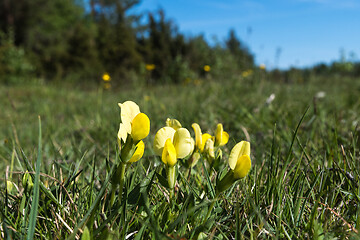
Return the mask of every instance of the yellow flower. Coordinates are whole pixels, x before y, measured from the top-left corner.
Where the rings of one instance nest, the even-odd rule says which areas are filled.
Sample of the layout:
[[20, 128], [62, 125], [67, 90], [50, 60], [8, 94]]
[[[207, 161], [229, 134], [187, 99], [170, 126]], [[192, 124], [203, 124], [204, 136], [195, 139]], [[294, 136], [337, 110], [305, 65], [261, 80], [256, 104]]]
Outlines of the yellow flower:
[[107, 82], [112, 80], [111, 79], [111, 78], [109, 74], [108, 73], [104, 73], [102, 76], [103, 81]]
[[166, 126], [158, 130], [155, 136], [154, 143], [154, 150], [156, 154], [162, 157], [162, 161], [170, 167], [175, 165], [178, 158], [184, 158], [190, 154], [193, 150], [193, 146], [192, 139], [188, 130], [184, 128], [178, 128], [176, 131], [174, 128]]
[[251, 166], [250, 151], [250, 143], [246, 141], [240, 141], [242, 142], [236, 144], [231, 151], [228, 162], [230, 167], [232, 170], [234, 174], [235, 179], [239, 179], [243, 178], [247, 175], [250, 170]]
[[246, 141], [242, 141], [235, 145], [230, 154], [228, 162], [231, 169], [220, 181], [217, 181], [216, 188], [216, 193], [218, 194], [224, 191], [230, 187], [234, 183], [238, 180], [245, 177], [249, 172], [251, 168], [250, 149], [250, 143]]
[[265, 70], [266, 69], [266, 65], [264, 64], [260, 64], [259, 68], [262, 70]]
[[215, 159], [214, 145], [214, 141], [212, 139], [210, 135], [210, 138], [209, 138], [205, 141], [204, 150], [203, 150], [205, 154], [206, 154], [208, 159], [210, 162]]
[[204, 65], [203, 69], [205, 72], [209, 72], [211, 69], [209, 65]]
[[227, 132], [223, 131], [223, 126], [220, 122], [217, 126], [217, 128], [215, 134], [215, 143], [214, 141], [215, 147], [219, 146], [223, 146], [224, 145], [228, 142], [229, 138], [229, 134]]
[[173, 144], [171, 139], [169, 137], [165, 142], [165, 144], [162, 153], [162, 160], [167, 166], [172, 167], [176, 164], [177, 160], [177, 155], [176, 150]]
[[193, 130], [194, 128], [195, 136], [195, 147], [201, 151], [203, 150], [200, 148], [204, 147], [202, 145], [202, 134], [201, 129], [199, 125], [200, 124], [194, 123], [192, 125]]
[[147, 71], [151, 71], [155, 69], [155, 65], [153, 64], [146, 64], [145, 67]]
[[252, 75], [253, 71], [254, 70], [248, 69], [250, 70], [243, 71], [241, 75], [243, 75], [241, 76], [245, 78]]
[[142, 158], [144, 152], [145, 146], [145, 145], [143, 141], [139, 141], [136, 146], [136, 149], [133, 155], [128, 162], [128, 163], [132, 163], [137, 161]]
[[149, 134], [150, 128], [150, 120], [146, 114], [140, 112], [139, 106], [135, 103], [131, 101], [126, 101], [126, 102], [118, 104], [121, 109], [121, 121], [118, 133], [118, 140], [123, 140], [121, 141], [126, 142], [127, 136], [130, 135], [135, 142], [145, 138]]
[[193, 130], [194, 128], [195, 136], [195, 147], [201, 151], [199, 152], [203, 152], [205, 144], [207, 140], [212, 138], [211, 134], [205, 133], [203, 135], [201, 129], [199, 125], [200, 124], [194, 123], [192, 125]]

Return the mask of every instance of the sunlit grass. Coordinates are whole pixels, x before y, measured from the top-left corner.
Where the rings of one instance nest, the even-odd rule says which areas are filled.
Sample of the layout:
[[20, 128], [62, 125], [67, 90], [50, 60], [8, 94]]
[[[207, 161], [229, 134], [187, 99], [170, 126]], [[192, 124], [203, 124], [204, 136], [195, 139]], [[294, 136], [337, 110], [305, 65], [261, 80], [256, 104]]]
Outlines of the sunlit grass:
[[[358, 95], [360, 88], [359, 79], [322, 79], [314, 78], [305, 83], [286, 84], [266, 81], [258, 71], [250, 75], [218, 80], [201, 80], [201, 84], [102, 90], [102, 85], [89, 91], [49, 85], [39, 85], [0, 87], [0, 99], [3, 107], [0, 113], [0, 168], [2, 173], [1, 198], [1, 238], [25, 239], [31, 228], [31, 210], [34, 204], [33, 189], [26, 187], [22, 180], [25, 171], [29, 171], [35, 181], [37, 175], [35, 164], [37, 157], [42, 154], [39, 188], [38, 216], [34, 230], [36, 238], [50, 239], [80, 237], [85, 225], [93, 238], [128, 239], [241, 239], [274, 238], [289, 239], [356, 238], [360, 229], [359, 146], [360, 133], [359, 126], [360, 101]], [[163, 126], [168, 117], [177, 119], [195, 136], [190, 125], [195, 122], [200, 124], [202, 131], [215, 135], [216, 124], [221, 122], [229, 135], [229, 142], [223, 149], [223, 163], [213, 172], [209, 172], [205, 159], [201, 158], [191, 171], [185, 168], [185, 163], [180, 162], [172, 201], [166, 185], [166, 174], [160, 157], [156, 156], [151, 146], [156, 131]], [[110, 206], [110, 176], [118, 160], [117, 135], [120, 119], [118, 102], [134, 100], [149, 117], [151, 122], [150, 135], [144, 140], [146, 148], [144, 158], [127, 168], [124, 192], [125, 198]], [[226, 174], [228, 156], [233, 146], [241, 140], [251, 141], [252, 168], [249, 175], [215, 198], [214, 190], [217, 178]], [[6, 192], [6, 180], [11, 180], [16, 186], [10, 192]], [[41, 143], [39, 152], [39, 133], [38, 114], [41, 118]], [[213, 206], [211, 215], [207, 218], [208, 209]], [[268, 101], [273, 93], [275, 98]]]

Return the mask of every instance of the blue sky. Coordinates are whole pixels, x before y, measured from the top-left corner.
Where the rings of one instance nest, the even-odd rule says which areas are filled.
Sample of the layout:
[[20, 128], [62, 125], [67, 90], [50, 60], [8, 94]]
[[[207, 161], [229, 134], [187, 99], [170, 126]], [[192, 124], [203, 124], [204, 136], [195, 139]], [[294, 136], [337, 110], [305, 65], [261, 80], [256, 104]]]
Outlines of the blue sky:
[[[271, 68], [278, 67], [284, 69], [292, 66], [299, 67], [310, 66], [322, 62], [329, 63], [340, 58], [341, 48], [348, 59], [351, 54], [358, 62], [360, 58], [360, 0], [245, 0], [241, 1], [237, 0], [142, 0], [143, 1], [132, 10], [138, 13], [156, 10], [160, 8], [164, 9], [167, 19], [171, 19], [179, 27], [179, 31], [189, 36], [203, 34], [209, 42], [214, 42], [214, 37], [221, 42], [228, 36], [229, 29], [234, 28], [237, 35], [249, 48], [254, 55], [257, 64], [263, 63]], [[281, 49], [279, 58], [275, 59], [278, 49]], [[252, 28], [249, 34], [248, 28]]]

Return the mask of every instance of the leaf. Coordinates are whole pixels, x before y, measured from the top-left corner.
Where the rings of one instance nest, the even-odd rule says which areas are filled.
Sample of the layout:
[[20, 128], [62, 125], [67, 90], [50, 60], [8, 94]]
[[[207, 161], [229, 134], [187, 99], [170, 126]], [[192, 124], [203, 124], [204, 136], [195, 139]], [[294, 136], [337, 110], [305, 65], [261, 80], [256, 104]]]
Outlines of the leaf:
[[169, 188], [169, 186], [166, 178], [158, 173], [156, 172], [155, 172], [158, 179], [161, 185], [166, 188]]
[[85, 227], [82, 235], [81, 240], [90, 240], [91, 238], [90, 237], [90, 233], [88, 228], [86, 227]]

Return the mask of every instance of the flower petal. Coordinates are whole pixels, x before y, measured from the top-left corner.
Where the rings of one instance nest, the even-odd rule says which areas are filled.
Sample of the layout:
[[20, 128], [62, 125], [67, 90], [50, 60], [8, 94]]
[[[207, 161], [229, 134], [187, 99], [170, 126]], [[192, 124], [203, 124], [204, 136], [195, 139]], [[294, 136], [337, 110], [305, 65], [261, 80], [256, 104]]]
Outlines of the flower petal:
[[247, 175], [251, 168], [251, 160], [249, 156], [250, 155], [243, 155], [241, 156], [240, 156], [233, 171], [234, 172], [234, 176], [236, 179], [240, 179], [245, 177]]
[[121, 109], [121, 121], [124, 125], [129, 134], [131, 133], [131, 123], [135, 116], [140, 113], [140, 109], [138, 105], [135, 102], [131, 101], [127, 101], [123, 103], [118, 103], [118, 105]]
[[126, 142], [126, 140], [128, 133], [126, 128], [124, 124], [122, 123], [120, 123], [118, 134], [118, 139], [122, 141], [122, 142]]
[[208, 139], [211, 139], [212, 137], [210, 134], [206, 133], [204, 134], [202, 134], [202, 144], [200, 149], [202, 152], [204, 148]]
[[195, 136], [195, 147], [201, 150], [201, 146], [203, 145], [202, 142], [202, 134], [201, 129], [199, 125], [200, 124], [194, 123], [192, 125], [193, 130], [194, 128]]
[[223, 133], [223, 126], [220, 122], [218, 125], [217, 123], [217, 126], [215, 134], [215, 146], [219, 146], [222, 141]]
[[177, 158], [183, 158], [187, 156], [191, 153], [193, 148], [192, 139], [190, 135], [190, 132], [185, 128], [180, 128], [175, 132], [173, 142], [176, 150], [177, 156]]
[[238, 160], [241, 156], [246, 155], [250, 156], [250, 143], [246, 141], [241, 141], [235, 145], [231, 151], [229, 156], [229, 160], [228, 160], [230, 168], [234, 170]]
[[181, 123], [177, 120], [175, 119], [173, 119], [167, 118], [166, 122], [166, 126], [174, 128], [176, 130], [182, 127]]
[[205, 143], [204, 150], [205, 154], [211, 159], [208, 160], [212, 160], [215, 159], [214, 148], [214, 143], [210, 135], [210, 138], [207, 139]]
[[135, 142], [139, 140], [143, 139], [149, 134], [150, 130], [150, 121], [147, 115], [143, 113], [140, 113], [136, 115], [136, 117], [132, 120], [131, 129], [131, 135], [133, 139]]
[[229, 134], [227, 132], [223, 131], [222, 134], [221, 142], [220, 142], [219, 146], [223, 146], [224, 145], [228, 142], [229, 138]]
[[136, 144], [136, 149], [133, 155], [128, 162], [131, 163], [138, 161], [143, 155], [145, 147], [145, 145], [143, 141], [139, 141], [137, 145]]
[[169, 127], [164, 127], [160, 129], [159, 129], [155, 136], [154, 141], [154, 145], [153, 145], [155, 153], [160, 156], [162, 156], [163, 149], [166, 141], [169, 137], [171, 140], [172, 141], [174, 137], [175, 131], [173, 128]]
[[172, 167], [176, 164], [177, 160], [176, 151], [171, 139], [169, 138], [165, 141], [165, 145], [162, 152], [162, 161], [167, 165], [170, 167]]

